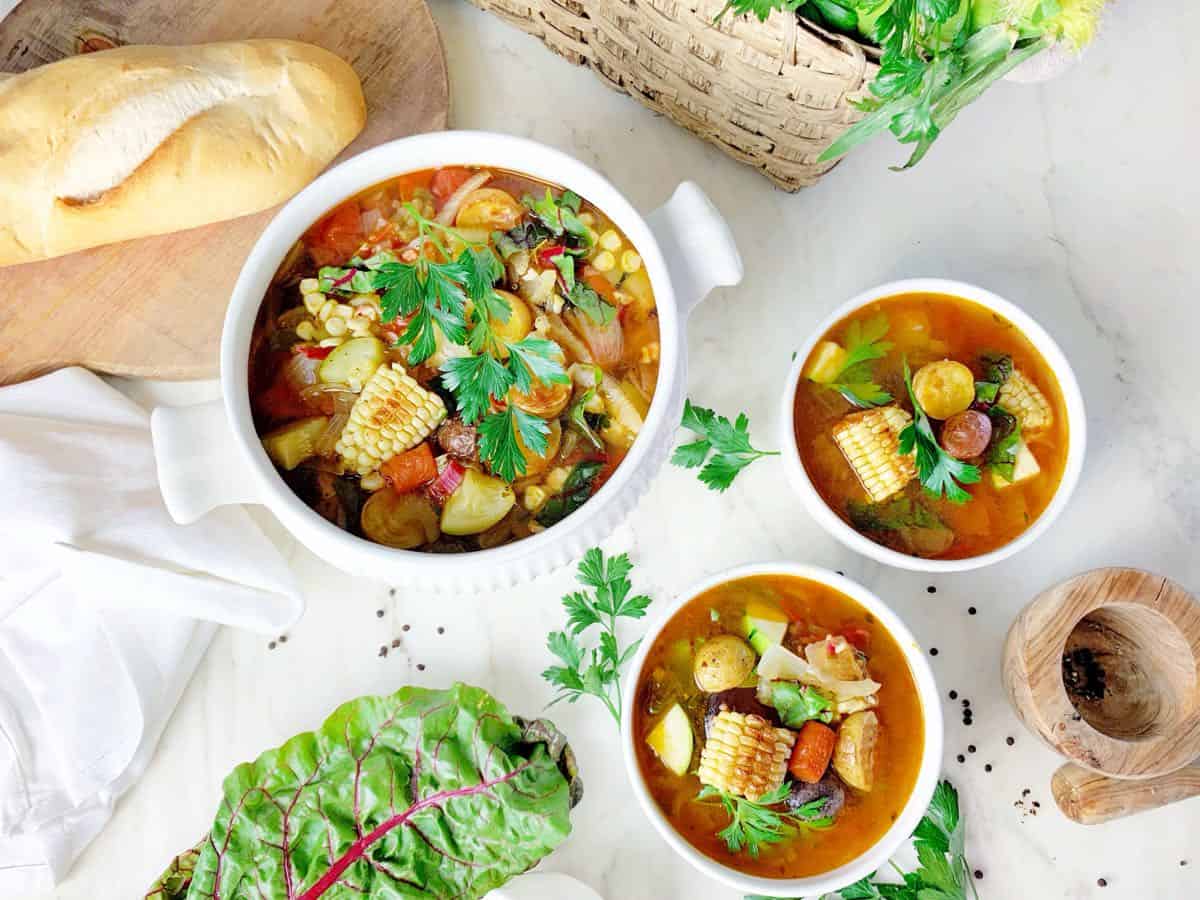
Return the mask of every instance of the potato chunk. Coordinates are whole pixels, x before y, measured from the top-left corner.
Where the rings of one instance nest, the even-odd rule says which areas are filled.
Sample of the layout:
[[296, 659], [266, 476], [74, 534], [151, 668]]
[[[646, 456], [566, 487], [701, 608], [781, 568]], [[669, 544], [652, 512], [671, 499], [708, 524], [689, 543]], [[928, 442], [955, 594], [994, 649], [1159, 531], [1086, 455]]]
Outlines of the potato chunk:
[[876, 749], [879, 733], [878, 717], [871, 711], [861, 711], [848, 716], [840, 725], [832, 765], [845, 784], [860, 791], [868, 792], [873, 788]]

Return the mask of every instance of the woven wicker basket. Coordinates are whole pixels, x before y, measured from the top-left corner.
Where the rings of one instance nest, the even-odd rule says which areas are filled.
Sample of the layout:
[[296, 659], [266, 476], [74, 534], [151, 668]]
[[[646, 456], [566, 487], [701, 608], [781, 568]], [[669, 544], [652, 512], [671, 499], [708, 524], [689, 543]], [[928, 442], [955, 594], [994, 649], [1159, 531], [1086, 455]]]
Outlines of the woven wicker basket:
[[826, 31], [793, 14], [774, 12], [764, 24], [752, 18], [725, 16], [718, 26], [712, 23], [725, 3], [719, 0], [469, 0], [542, 40], [548, 47], [574, 63], [587, 65], [609, 84], [675, 121], [740, 161], [756, 167], [779, 186], [792, 191], [815, 183], [834, 163], [817, 163], [818, 155], [860, 115], [849, 101], [861, 95], [876, 72], [874, 49]]

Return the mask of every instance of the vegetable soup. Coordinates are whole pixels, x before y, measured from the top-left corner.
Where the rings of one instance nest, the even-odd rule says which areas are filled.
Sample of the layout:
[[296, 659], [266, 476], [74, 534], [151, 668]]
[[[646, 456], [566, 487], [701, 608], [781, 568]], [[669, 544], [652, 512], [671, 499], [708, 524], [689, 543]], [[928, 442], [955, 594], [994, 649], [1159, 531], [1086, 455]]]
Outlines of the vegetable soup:
[[253, 414], [264, 448], [287, 483], [308, 505], [337, 526], [385, 546], [434, 552], [470, 551], [503, 545], [551, 526], [578, 509], [609, 478], [635, 441], [656, 391], [660, 332], [654, 294], [638, 251], [601, 211], [574, 193], [514, 172], [480, 167], [452, 167], [414, 172], [372, 187], [329, 212], [295, 244], [273, 279], [256, 323], [249, 366]]
[[716, 586], [688, 602], [665, 626], [650, 649], [636, 691], [633, 728], [640, 770], [650, 793], [675, 830], [705, 855], [746, 874], [771, 878], [799, 878], [824, 873], [857, 858], [884, 835], [903, 810], [917, 782], [924, 746], [924, 717], [914, 678], [896, 640], [857, 602], [829, 586], [793, 575], [752, 576]]
[[832, 327], [815, 346], [804, 365], [795, 398], [795, 438], [807, 476], [829, 507], [861, 534], [900, 553], [935, 559], [969, 558], [994, 551], [1021, 535], [1044, 511], [1057, 491], [1066, 465], [1069, 441], [1066, 409], [1057, 378], [1034, 346], [1011, 322], [979, 304], [954, 296], [920, 293], [891, 297], [866, 305]]

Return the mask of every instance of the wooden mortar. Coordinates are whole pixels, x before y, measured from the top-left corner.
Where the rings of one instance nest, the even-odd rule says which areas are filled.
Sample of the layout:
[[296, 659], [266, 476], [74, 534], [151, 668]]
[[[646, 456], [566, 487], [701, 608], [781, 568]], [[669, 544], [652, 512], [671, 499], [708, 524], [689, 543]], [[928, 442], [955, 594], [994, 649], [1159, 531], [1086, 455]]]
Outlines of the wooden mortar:
[[[1200, 756], [1200, 604], [1183, 588], [1166, 578], [1135, 569], [1113, 567], [1083, 573], [1043, 592], [1022, 611], [1010, 630], [1005, 644], [1002, 676], [1013, 710], [1027, 727], [1071, 763], [1055, 776], [1054, 794], [1064, 813], [1078, 821], [1097, 823], [1200, 794], [1200, 782], [1192, 768], [1181, 772]], [[1155, 779], [1141, 784], [1117, 785], [1109, 779]]]

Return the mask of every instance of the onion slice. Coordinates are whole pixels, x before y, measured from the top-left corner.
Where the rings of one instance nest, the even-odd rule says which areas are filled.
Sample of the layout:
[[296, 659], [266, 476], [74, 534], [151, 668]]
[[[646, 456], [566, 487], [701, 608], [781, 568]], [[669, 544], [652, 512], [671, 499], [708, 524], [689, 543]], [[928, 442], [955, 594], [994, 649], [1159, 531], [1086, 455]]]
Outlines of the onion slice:
[[492, 173], [485, 171], [481, 171], [468, 178], [446, 201], [435, 217], [437, 223], [443, 225], [451, 225], [454, 221], [465, 197], [473, 191], [483, 186], [492, 178]]
[[435, 480], [426, 489], [427, 496], [437, 504], [444, 504], [446, 500], [458, 488], [465, 478], [465, 467], [455, 460], [448, 457], [446, 463]]

